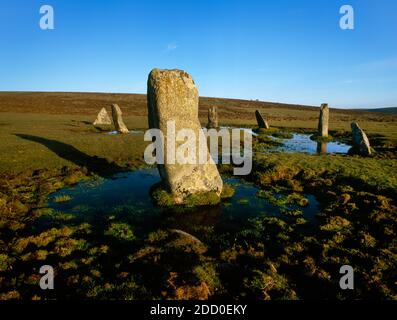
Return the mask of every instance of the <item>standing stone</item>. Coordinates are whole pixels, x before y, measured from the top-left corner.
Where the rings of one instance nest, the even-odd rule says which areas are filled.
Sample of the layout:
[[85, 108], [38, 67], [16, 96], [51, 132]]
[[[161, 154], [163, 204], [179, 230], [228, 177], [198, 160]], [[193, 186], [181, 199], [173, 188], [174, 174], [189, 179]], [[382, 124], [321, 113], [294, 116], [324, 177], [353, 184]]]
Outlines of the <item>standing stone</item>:
[[360, 154], [366, 156], [371, 155], [371, 150], [369, 141], [367, 136], [363, 130], [359, 127], [358, 123], [354, 122], [351, 125], [352, 130], [353, 144], [354, 149]]
[[129, 133], [129, 131], [125, 124], [124, 123], [122, 117], [122, 112], [120, 108], [117, 104], [112, 104], [112, 116], [115, 128], [115, 130], [119, 132], [120, 133]]
[[256, 109], [255, 114], [258, 125], [260, 129], [269, 129], [270, 127], [265, 119], [264, 119], [258, 109], [257, 111]]
[[111, 125], [111, 120], [105, 108], [102, 108], [98, 114], [96, 119], [93, 124], [94, 126], [101, 125]]
[[208, 121], [207, 128], [209, 129], [213, 128], [214, 129], [218, 128], [218, 117], [217, 108], [214, 106], [213, 106], [209, 108], [208, 113]]
[[[203, 164], [198, 164], [199, 154], [199, 136], [204, 134], [201, 127], [198, 116], [198, 104], [199, 100], [198, 91], [191, 76], [185, 72], [180, 70], [167, 70], [153, 69], [149, 75], [148, 80], [148, 104], [149, 128], [160, 129], [164, 136], [164, 146], [165, 164], [158, 164], [159, 172], [163, 182], [170, 191], [175, 202], [179, 204], [183, 203], [187, 196], [197, 194], [204, 194], [210, 192], [215, 192], [219, 197], [222, 191], [223, 183], [216, 166], [209, 153], [206, 143], [202, 147], [202, 151], [205, 151], [207, 162]], [[171, 156], [168, 149], [167, 125], [170, 121], [174, 121], [176, 134], [183, 129], [189, 129], [193, 131], [196, 137], [196, 164], [179, 164], [176, 160], [173, 165], [169, 160]], [[175, 151], [186, 141], [171, 141], [175, 143]]]
[[322, 104], [320, 108], [320, 113], [318, 127], [318, 136], [323, 137], [328, 137], [329, 121], [329, 109], [328, 104]]

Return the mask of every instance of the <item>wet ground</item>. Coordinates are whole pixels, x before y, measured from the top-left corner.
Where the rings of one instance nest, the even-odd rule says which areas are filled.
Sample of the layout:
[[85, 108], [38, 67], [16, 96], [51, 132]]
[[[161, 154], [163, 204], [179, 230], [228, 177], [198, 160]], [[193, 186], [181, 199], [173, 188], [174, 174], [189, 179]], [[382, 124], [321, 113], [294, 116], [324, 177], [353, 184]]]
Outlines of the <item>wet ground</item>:
[[[103, 219], [110, 220], [128, 216], [131, 222], [145, 228], [145, 226], [152, 228], [156, 225], [160, 228], [168, 228], [179, 229], [194, 234], [198, 227], [203, 228], [215, 228], [219, 233], [237, 231], [248, 223], [249, 219], [264, 215], [275, 216], [282, 214], [280, 210], [301, 210], [305, 219], [314, 224], [316, 220], [315, 216], [318, 212], [318, 203], [313, 195], [304, 195], [309, 201], [308, 205], [302, 208], [295, 205], [290, 205], [281, 207], [270, 203], [265, 199], [258, 196], [258, 189], [252, 184], [240, 179], [223, 177], [224, 182], [235, 187], [235, 193], [232, 199], [214, 207], [202, 207], [194, 209], [184, 208], [163, 209], [157, 207], [152, 203], [150, 195], [150, 187], [161, 180], [156, 169], [143, 169], [132, 172], [115, 175], [109, 179], [103, 179], [80, 183], [76, 187], [61, 190], [51, 195], [49, 199], [49, 206], [58, 212], [75, 215], [79, 220], [94, 224]], [[70, 196], [71, 200], [64, 203], [54, 202], [60, 196]], [[276, 197], [283, 196], [275, 194]]]
[[274, 148], [270, 151], [287, 152], [302, 152], [312, 154], [330, 154], [334, 153], [343, 154], [347, 154], [351, 146], [349, 145], [334, 141], [330, 142], [317, 142], [310, 139], [311, 135], [307, 134], [302, 134], [294, 133], [292, 139], [286, 139], [272, 138], [282, 143], [282, 146]]

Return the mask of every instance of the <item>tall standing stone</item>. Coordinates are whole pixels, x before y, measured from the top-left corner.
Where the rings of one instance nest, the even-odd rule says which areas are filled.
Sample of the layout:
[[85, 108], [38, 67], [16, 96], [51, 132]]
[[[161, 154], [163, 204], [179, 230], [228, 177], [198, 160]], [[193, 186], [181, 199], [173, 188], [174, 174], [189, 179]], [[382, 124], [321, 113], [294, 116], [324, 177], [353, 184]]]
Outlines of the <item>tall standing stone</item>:
[[212, 128], [215, 129], [219, 127], [218, 124], [218, 115], [217, 108], [214, 106], [213, 106], [209, 108], [208, 113], [208, 119], [207, 128], [210, 129]]
[[371, 155], [371, 151], [369, 139], [365, 133], [355, 121], [351, 125], [352, 130], [353, 144], [354, 149], [360, 154], [366, 156]]
[[[199, 136], [203, 134], [200, 122], [198, 116], [198, 104], [199, 100], [198, 91], [191, 76], [185, 72], [180, 70], [167, 70], [153, 69], [149, 75], [148, 80], [148, 104], [149, 128], [160, 129], [164, 136], [164, 150], [165, 160], [164, 164], [158, 164], [159, 172], [164, 184], [167, 186], [173, 197], [175, 202], [182, 204], [188, 195], [203, 194], [210, 192], [215, 192], [219, 197], [222, 191], [223, 183], [216, 166], [209, 153], [206, 143], [200, 149], [206, 153], [206, 163], [202, 164], [198, 164], [199, 154]], [[196, 156], [197, 162], [194, 164], [181, 164], [176, 161], [173, 163], [169, 161], [172, 157], [169, 147], [170, 143], [175, 143], [175, 151], [186, 141], [168, 141], [168, 123], [174, 123], [176, 133], [183, 129], [190, 129], [196, 135]]]
[[94, 126], [101, 125], [111, 125], [111, 120], [105, 108], [102, 108], [98, 114], [96, 119], [93, 124]]
[[122, 112], [120, 108], [117, 104], [112, 104], [112, 116], [115, 128], [115, 130], [121, 133], [125, 134], [130, 132], [124, 123], [122, 117]]
[[258, 125], [260, 129], [269, 129], [270, 127], [266, 120], [264, 119], [258, 109], [257, 111], [256, 109], [255, 114]]
[[320, 108], [320, 113], [318, 125], [318, 136], [323, 137], [328, 137], [329, 123], [329, 109], [328, 104], [322, 104]]

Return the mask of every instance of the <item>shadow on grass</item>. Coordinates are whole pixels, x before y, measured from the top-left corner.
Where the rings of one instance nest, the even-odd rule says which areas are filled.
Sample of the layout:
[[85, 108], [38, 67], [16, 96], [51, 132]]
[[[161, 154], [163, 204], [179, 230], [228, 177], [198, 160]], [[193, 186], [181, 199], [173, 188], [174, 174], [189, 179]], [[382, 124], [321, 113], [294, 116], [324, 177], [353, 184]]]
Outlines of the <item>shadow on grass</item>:
[[55, 140], [45, 138], [32, 135], [22, 134], [14, 134], [18, 137], [27, 140], [42, 144], [60, 157], [71, 162], [81, 167], [85, 167], [91, 173], [99, 175], [103, 177], [107, 177], [121, 171], [126, 171], [127, 168], [122, 167], [113, 162], [109, 162], [107, 159], [96, 156], [91, 156], [84, 153], [77, 149], [71, 145]]

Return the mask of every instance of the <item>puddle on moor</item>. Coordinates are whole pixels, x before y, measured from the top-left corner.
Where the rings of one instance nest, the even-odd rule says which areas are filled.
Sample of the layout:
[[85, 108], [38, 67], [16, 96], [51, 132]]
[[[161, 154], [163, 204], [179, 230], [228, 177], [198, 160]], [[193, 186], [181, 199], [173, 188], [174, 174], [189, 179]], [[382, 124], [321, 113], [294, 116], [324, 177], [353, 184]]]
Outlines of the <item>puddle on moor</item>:
[[[279, 138], [269, 135], [269, 139], [270, 138], [278, 142], [282, 145], [266, 150], [272, 152], [293, 152], [315, 154], [347, 154], [351, 146], [337, 141], [325, 142], [319, 142], [315, 141], [310, 138], [313, 135], [309, 134], [293, 133], [293, 137], [289, 139]], [[227, 127], [221, 127], [221, 129], [238, 129], [249, 133], [254, 136], [258, 136], [259, 135], [249, 128]]]
[[[78, 220], [84, 221], [94, 224], [106, 220], [112, 219], [116, 221], [120, 218], [127, 218], [130, 223], [143, 228], [167, 228], [178, 229], [193, 234], [200, 228], [214, 228], [218, 233], [238, 231], [249, 223], [249, 219], [261, 216], [281, 216], [280, 208], [257, 196], [259, 189], [252, 184], [241, 179], [224, 177], [224, 182], [235, 186], [235, 193], [233, 198], [217, 206], [194, 208], [180, 208], [165, 209], [156, 207], [152, 202], [150, 195], [150, 187], [161, 180], [156, 169], [142, 169], [133, 172], [118, 174], [109, 179], [103, 179], [95, 181], [82, 182], [75, 187], [61, 190], [50, 196], [48, 205], [57, 212], [75, 215]], [[315, 216], [318, 212], [318, 203], [314, 195], [304, 195], [309, 201], [309, 205], [302, 208], [291, 204], [286, 208], [293, 210], [298, 209], [302, 210], [304, 218], [315, 225]], [[57, 196], [70, 196], [72, 200], [62, 203], [54, 202]]]
[[[142, 169], [131, 172], [118, 174], [110, 178], [94, 180], [80, 183], [76, 187], [60, 190], [49, 197], [49, 207], [60, 213], [72, 214], [79, 220], [95, 224], [99, 221], [112, 220], [116, 221], [120, 218], [127, 218], [130, 223], [143, 228], [167, 228], [178, 229], [193, 234], [200, 228], [214, 228], [218, 233], [229, 232], [237, 232], [249, 224], [250, 219], [262, 216], [285, 216], [282, 210], [301, 210], [304, 218], [312, 224], [316, 224], [316, 215], [319, 211], [316, 198], [309, 194], [303, 195], [310, 201], [306, 207], [299, 207], [295, 205], [277, 206], [258, 196], [259, 189], [255, 185], [239, 178], [223, 177], [224, 182], [233, 185], [235, 192], [233, 198], [214, 207], [186, 208], [179, 207], [170, 209], [159, 208], [154, 205], [150, 196], [150, 190], [152, 186], [160, 181], [157, 169]], [[347, 153], [351, 146], [336, 142], [318, 143], [310, 139], [310, 135], [294, 133], [291, 139], [271, 138], [282, 143], [282, 145], [267, 151], [274, 152], [302, 152], [314, 154], [319, 153]], [[58, 196], [71, 196], [69, 201], [62, 203], [54, 201]], [[277, 198], [283, 195], [273, 194]]]
[[282, 145], [278, 147], [272, 149], [269, 151], [288, 152], [299, 152], [313, 154], [329, 154], [334, 153], [343, 154], [347, 154], [351, 146], [349, 145], [334, 141], [330, 142], [317, 142], [310, 139], [311, 135], [307, 134], [302, 134], [294, 133], [292, 139], [281, 139], [272, 137], [275, 141], [279, 141]]

